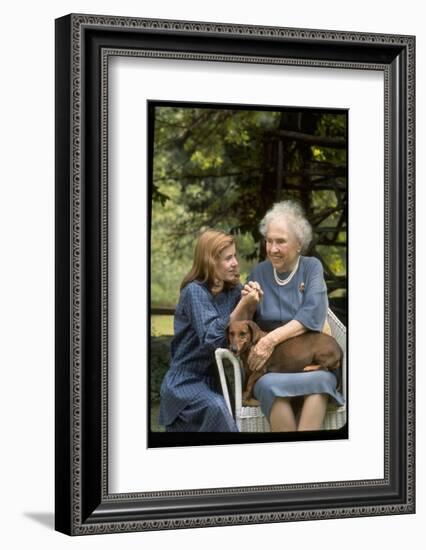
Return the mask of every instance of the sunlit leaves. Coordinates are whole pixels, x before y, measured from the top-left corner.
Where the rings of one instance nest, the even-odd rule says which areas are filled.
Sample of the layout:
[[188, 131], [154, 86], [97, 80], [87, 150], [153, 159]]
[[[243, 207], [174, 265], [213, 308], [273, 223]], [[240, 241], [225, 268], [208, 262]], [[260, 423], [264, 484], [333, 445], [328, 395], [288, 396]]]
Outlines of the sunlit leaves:
[[[158, 305], [176, 304], [180, 282], [190, 266], [194, 241], [200, 229], [208, 227], [222, 228], [236, 235], [242, 271], [246, 276], [252, 264], [258, 260], [261, 248], [258, 224], [265, 211], [277, 200], [288, 198], [300, 200], [307, 210], [315, 230], [314, 248], [310, 251], [322, 258], [331, 276], [335, 278], [336, 293], [341, 293], [337, 285], [345, 286], [346, 266], [346, 170], [347, 154], [345, 148], [336, 148], [278, 137], [280, 131], [291, 130], [296, 133], [327, 138], [346, 138], [346, 114], [317, 112], [282, 112], [232, 109], [187, 108], [163, 106], [156, 108], [154, 139], [152, 230], [152, 301]], [[280, 141], [281, 153], [277, 150]]]

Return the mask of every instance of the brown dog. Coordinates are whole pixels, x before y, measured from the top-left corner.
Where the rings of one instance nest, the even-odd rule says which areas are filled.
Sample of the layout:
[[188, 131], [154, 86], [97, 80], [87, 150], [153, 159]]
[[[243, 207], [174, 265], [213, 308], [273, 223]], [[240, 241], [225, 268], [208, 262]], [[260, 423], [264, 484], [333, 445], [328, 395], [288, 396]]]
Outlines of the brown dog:
[[272, 354], [260, 371], [251, 371], [248, 366], [248, 359], [251, 348], [267, 333], [262, 331], [254, 321], [234, 321], [228, 326], [227, 333], [229, 348], [241, 361], [245, 371], [246, 384], [243, 394], [243, 400], [247, 401], [251, 397], [254, 384], [265, 372], [286, 373], [293, 373], [306, 372], [323, 369], [328, 370], [341, 368], [343, 356], [342, 350], [334, 338], [326, 334], [310, 331], [298, 336], [289, 339], [277, 345]]

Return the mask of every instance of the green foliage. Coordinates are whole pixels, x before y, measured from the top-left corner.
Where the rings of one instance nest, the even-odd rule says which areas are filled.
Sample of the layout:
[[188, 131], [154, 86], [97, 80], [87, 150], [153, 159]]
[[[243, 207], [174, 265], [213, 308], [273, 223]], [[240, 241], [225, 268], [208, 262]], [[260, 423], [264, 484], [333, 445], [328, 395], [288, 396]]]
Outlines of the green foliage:
[[199, 231], [208, 227], [221, 228], [236, 235], [243, 279], [264, 253], [257, 224], [274, 202], [293, 197], [302, 203], [315, 230], [315, 237], [310, 253], [319, 256], [325, 264], [328, 279], [346, 290], [346, 217], [347, 203], [346, 174], [347, 148], [337, 143], [335, 147], [325, 140], [345, 140], [347, 132], [345, 112], [305, 111], [274, 111], [194, 108], [161, 106], [155, 109], [152, 228], [151, 237], [151, 305], [173, 307], [178, 299], [180, 282], [189, 269], [192, 262], [193, 245]]
[[173, 315], [151, 315], [151, 336], [161, 336], [165, 335], [169, 336], [174, 334], [173, 323], [174, 318]]
[[165, 432], [165, 427], [158, 424], [159, 410], [159, 403], [157, 402], [151, 404], [150, 417], [150, 421], [151, 431], [154, 432]]
[[151, 337], [150, 369], [150, 391], [151, 403], [159, 402], [160, 398], [160, 389], [162, 381], [170, 363], [170, 348], [171, 336], [160, 336], [158, 337]]

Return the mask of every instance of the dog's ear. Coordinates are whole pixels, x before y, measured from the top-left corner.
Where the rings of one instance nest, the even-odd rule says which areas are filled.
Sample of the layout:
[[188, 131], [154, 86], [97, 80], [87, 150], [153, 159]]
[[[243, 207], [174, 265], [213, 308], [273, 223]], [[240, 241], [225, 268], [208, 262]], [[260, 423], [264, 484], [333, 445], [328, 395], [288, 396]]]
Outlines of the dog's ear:
[[261, 337], [262, 336], [262, 332], [259, 327], [255, 322], [250, 320], [251, 321], [247, 321], [248, 326], [250, 330], [252, 338], [252, 345], [256, 344]]

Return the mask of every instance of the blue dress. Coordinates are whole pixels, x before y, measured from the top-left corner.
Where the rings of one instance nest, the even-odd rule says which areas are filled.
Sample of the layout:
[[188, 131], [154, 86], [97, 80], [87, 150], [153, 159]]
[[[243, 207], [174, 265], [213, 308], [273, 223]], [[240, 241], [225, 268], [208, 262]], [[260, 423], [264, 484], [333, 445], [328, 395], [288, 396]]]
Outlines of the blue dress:
[[241, 293], [241, 284], [214, 296], [204, 284], [194, 281], [184, 287], [175, 311], [174, 324], [174, 337], [171, 344], [171, 364], [162, 382], [160, 393], [160, 406], [159, 423], [166, 426], [166, 431], [203, 432], [234, 432], [238, 430], [222, 395], [216, 391], [216, 379], [214, 375], [216, 367], [214, 353], [215, 349], [226, 346], [225, 330], [229, 323], [230, 315], [238, 303]]
[[[299, 268], [289, 283], [283, 286], [278, 285], [275, 280], [272, 265], [269, 260], [259, 263], [250, 274], [249, 280], [256, 281], [260, 284], [264, 292], [263, 300], [257, 307], [254, 319], [262, 330], [269, 332], [295, 319], [311, 331], [322, 331], [326, 319], [328, 306], [327, 290], [324, 279], [322, 264], [317, 258], [300, 256]], [[326, 393], [340, 405], [344, 405], [344, 398], [337, 390], [337, 378], [334, 373], [326, 371], [315, 371], [303, 373], [267, 373], [258, 380], [254, 387], [254, 395], [260, 402], [262, 412], [269, 418], [271, 408], [276, 397], [292, 397], [320, 393]], [[278, 273], [280, 279], [284, 279], [289, 273]]]

